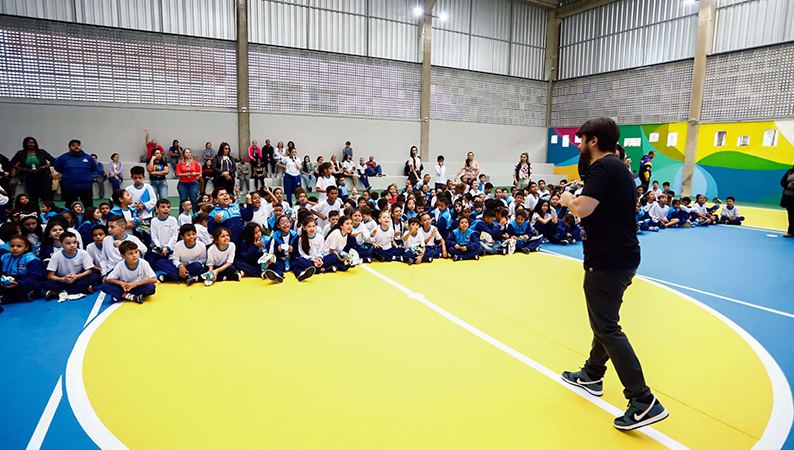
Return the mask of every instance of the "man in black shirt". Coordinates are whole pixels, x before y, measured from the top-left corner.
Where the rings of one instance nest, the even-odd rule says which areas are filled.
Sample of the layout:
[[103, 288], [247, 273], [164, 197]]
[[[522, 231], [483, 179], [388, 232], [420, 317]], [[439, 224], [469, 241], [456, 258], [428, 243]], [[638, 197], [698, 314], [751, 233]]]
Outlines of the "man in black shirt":
[[629, 407], [623, 416], [614, 420], [615, 427], [622, 430], [631, 430], [657, 422], [667, 417], [668, 413], [646, 385], [640, 363], [630, 343], [618, 324], [623, 295], [635, 275], [640, 262], [640, 248], [636, 233], [635, 211], [637, 199], [633, 176], [626, 169], [624, 162], [615, 154], [619, 131], [615, 122], [607, 117], [587, 121], [579, 130], [581, 159], [590, 163], [587, 169], [585, 186], [580, 197], [576, 198], [569, 192], [564, 192], [559, 202], [580, 218], [588, 237], [583, 241], [584, 259], [584, 289], [591, 328], [594, 334], [590, 355], [583, 368], [576, 372], [563, 372], [562, 379], [596, 396], [603, 396], [603, 379], [606, 369], [606, 363], [610, 358], [624, 387], [624, 394], [629, 401]]

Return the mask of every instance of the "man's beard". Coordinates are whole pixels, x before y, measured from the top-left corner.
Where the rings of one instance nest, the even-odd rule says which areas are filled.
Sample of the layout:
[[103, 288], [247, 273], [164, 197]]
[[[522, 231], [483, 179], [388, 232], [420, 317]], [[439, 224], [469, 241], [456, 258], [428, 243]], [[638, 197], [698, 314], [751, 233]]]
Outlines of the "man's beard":
[[591, 161], [591, 156], [592, 152], [589, 145], [586, 144], [584, 150], [580, 150], [580, 157], [578, 165], [578, 171], [580, 179], [584, 180], [586, 173], [590, 167]]

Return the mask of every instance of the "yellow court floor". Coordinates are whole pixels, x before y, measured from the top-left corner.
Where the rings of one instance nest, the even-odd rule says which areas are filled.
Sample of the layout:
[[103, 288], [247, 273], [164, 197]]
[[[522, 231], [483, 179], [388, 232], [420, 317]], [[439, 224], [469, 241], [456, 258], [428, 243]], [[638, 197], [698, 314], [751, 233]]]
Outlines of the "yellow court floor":
[[[253, 279], [211, 286], [158, 285], [158, 294], [142, 305], [126, 303], [108, 315], [90, 338], [83, 365], [82, 378], [91, 406], [105, 428], [130, 449], [289, 448], [364, 449], [515, 448], [693, 448], [750, 449], [762, 436], [772, 409], [772, 388], [763, 364], [745, 341], [717, 317], [673, 292], [637, 278], [626, 294], [621, 321], [643, 364], [648, 383], [672, 415], [652, 430], [667, 440], [636, 431], [627, 433], [614, 430], [610, 413], [557, 382], [550, 374], [578, 368], [585, 361], [591, 340], [581, 285], [581, 263], [540, 253], [468, 262], [437, 261], [428, 265], [374, 264], [344, 273], [317, 276], [300, 285], [291, 277], [280, 286]], [[604, 401], [622, 410], [626, 403], [615, 371], [607, 372]], [[530, 265], [535, 273], [548, 273], [527, 283]], [[534, 367], [505, 348], [533, 361]]]

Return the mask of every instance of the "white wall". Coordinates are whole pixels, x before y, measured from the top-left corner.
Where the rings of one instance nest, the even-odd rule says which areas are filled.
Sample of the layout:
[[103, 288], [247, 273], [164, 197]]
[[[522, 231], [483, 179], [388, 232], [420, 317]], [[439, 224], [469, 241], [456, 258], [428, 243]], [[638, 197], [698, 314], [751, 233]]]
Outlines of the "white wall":
[[[112, 153], [119, 153], [123, 162], [135, 162], [145, 151], [143, 129], [149, 129], [152, 137], [167, 150], [174, 138], [184, 147], [201, 150], [209, 140], [217, 151], [220, 141], [227, 140], [236, 155], [237, 127], [236, 112], [227, 110], [206, 110], [84, 103], [18, 101], [3, 98], [0, 102], [0, 135], [5, 145], [0, 151], [10, 158], [20, 148], [24, 137], [32, 136], [55, 157], [67, 151], [67, 143], [71, 138], [80, 139], [86, 153], [96, 153], [102, 162], [108, 162]], [[412, 145], [419, 146], [420, 124], [418, 120], [408, 120], [285, 114], [254, 112], [251, 116], [251, 134], [262, 146], [268, 137], [274, 146], [279, 141], [294, 141], [301, 157], [307, 154], [314, 160], [319, 154], [328, 158], [335, 153], [339, 156], [346, 140], [351, 140], [357, 157], [373, 155], [387, 167], [400, 171]], [[532, 162], [545, 162], [546, 128], [441, 121], [431, 122], [431, 163], [440, 154], [444, 154], [449, 164], [463, 162], [468, 151], [474, 151], [479, 163], [514, 163], [521, 152], [528, 152]]]

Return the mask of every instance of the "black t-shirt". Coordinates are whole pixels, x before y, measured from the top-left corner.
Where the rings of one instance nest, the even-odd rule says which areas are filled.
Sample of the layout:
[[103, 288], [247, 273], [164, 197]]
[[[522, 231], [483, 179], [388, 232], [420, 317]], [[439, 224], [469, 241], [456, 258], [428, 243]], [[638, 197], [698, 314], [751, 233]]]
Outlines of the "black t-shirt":
[[617, 156], [611, 154], [594, 161], [587, 170], [585, 185], [581, 195], [596, 199], [600, 202], [591, 215], [581, 220], [587, 239], [583, 241], [585, 270], [606, 270], [635, 269], [640, 264], [640, 248], [636, 233], [636, 193], [635, 184], [631, 173], [627, 171], [625, 165]]

